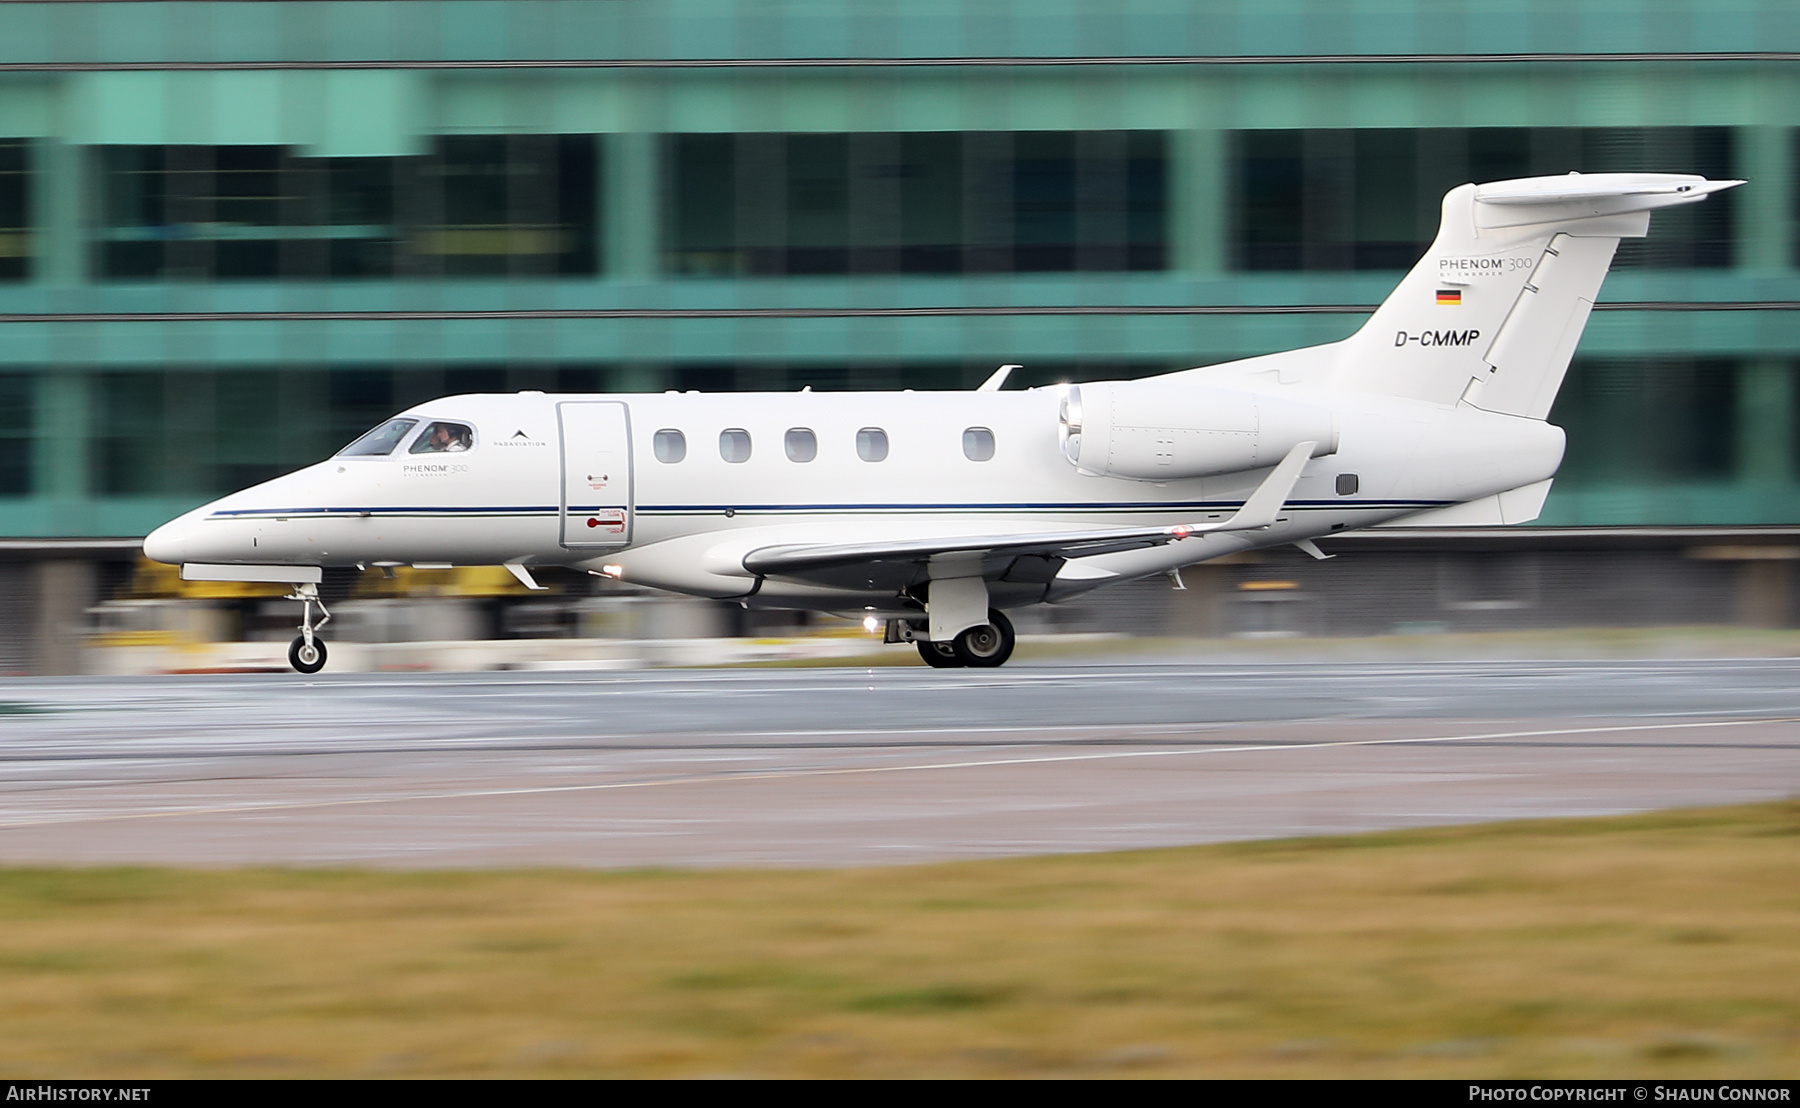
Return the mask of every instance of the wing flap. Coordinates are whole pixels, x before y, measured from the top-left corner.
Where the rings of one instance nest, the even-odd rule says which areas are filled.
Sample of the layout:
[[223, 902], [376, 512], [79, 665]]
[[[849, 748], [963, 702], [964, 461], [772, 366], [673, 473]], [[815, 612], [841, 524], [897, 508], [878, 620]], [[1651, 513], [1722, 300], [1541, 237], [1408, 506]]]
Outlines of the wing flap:
[[983, 577], [1005, 577], [1022, 558], [1057, 562], [1164, 545], [1201, 533], [1261, 529], [1275, 523], [1316, 444], [1304, 441], [1293, 448], [1231, 517], [1221, 522], [1142, 528], [1117, 528], [1040, 533], [958, 536], [843, 544], [782, 544], [752, 550], [741, 559], [744, 570], [759, 576], [838, 579], [848, 569], [886, 567], [885, 578], [898, 566], [911, 566], [929, 578], [930, 562], [960, 555], [978, 556]]
[[807, 544], [772, 546], [752, 551], [743, 558], [744, 568], [755, 575], [786, 575], [876, 561], [923, 562], [935, 557], [964, 553], [996, 557], [1082, 557], [1159, 545], [1186, 536], [1173, 534], [1177, 528], [1163, 527], [1146, 529], [1118, 529], [1021, 535], [960, 536], [900, 541], [829, 545]]

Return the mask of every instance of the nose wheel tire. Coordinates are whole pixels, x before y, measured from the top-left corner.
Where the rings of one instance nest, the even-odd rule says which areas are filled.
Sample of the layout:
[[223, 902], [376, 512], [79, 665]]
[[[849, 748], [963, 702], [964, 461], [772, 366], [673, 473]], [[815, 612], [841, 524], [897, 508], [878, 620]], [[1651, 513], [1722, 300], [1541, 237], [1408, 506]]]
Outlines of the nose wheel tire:
[[324, 641], [315, 636], [309, 645], [304, 636], [298, 636], [290, 645], [288, 656], [291, 666], [297, 671], [303, 674], [313, 674], [319, 672], [325, 665], [327, 658], [327, 649]]
[[924, 663], [933, 668], [959, 668], [966, 664], [960, 659], [952, 644], [935, 642], [920, 639], [914, 642]]
[[1009, 659], [1015, 645], [1016, 637], [1009, 619], [997, 609], [990, 609], [988, 624], [967, 629], [956, 637], [953, 648], [958, 659], [965, 666], [981, 668], [999, 667]]

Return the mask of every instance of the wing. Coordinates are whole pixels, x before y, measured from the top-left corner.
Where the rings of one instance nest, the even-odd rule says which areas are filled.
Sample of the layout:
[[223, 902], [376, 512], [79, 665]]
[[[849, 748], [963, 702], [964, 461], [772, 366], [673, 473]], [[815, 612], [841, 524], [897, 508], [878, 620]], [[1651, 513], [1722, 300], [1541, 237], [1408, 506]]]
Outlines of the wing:
[[750, 551], [741, 559], [744, 569], [755, 575], [792, 578], [832, 587], [860, 589], [900, 589], [930, 578], [980, 576], [988, 580], [1046, 583], [1055, 577], [1066, 560], [1169, 544], [1201, 533], [1260, 529], [1275, 523], [1316, 444], [1306, 441], [1295, 446], [1230, 518], [1223, 521], [1148, 528], [1120, 528], [1024, 534], [966, 535], [860, 543], [771, 545]]

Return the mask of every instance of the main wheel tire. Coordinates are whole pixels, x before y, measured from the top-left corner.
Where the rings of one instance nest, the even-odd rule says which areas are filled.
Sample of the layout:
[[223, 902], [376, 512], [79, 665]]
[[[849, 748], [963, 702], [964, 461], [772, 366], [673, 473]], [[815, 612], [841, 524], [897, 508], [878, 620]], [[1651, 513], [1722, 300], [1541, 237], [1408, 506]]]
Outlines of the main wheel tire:
[[997, 609], [990, 609], [988, 624], [967, 629], [957, 636], [954, 642], [955, 653], [964, 665], [971, 667], [992, 668], [1001, 666], [1009, 659], [1016, 642], [1015, 632], [1008, 618]]
[[949, 643], [933, 642], [921, 639], [914, 642], [923, 661], [932, 668], [958, 668], [965, 665], [953, 645]]
[[327, 658], [327, 649], [324, 641], [315, 634], [311, 646], [307, 644], [304, 636], [297, 637], [290, 646], [288, 656], [291, 666], [297, 671], [303, 674], [313, 674], [319, 672], [325, 665]]

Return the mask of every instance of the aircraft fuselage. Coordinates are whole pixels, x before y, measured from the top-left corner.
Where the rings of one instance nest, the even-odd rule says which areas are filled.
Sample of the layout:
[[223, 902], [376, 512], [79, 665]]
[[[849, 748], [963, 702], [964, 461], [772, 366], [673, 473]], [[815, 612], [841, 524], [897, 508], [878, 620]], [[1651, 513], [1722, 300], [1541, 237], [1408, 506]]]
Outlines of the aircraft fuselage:
[[1337, 343], [1137, 380], [1000, 392], [1007, 367], [975, 392], [455, 396], [416, 406], [330, 460], [211, 503], [160, 528], [145, 541], [146, 554], [206, 580], [292, 581], [306, 613], [289, 658], [306, 673], [325, 662], [312, 618], [322, 566], [506, 564], [529, 586], [532, 565], [573, 566], [638, 584], [752, 605], [826, 610], [886, 618], [889, 641], [913, 641], [929, 665], [1002, 665], [1013, 649], [1006, 608], [1057, 599], [1251, 548], [1293, 543], [1323, 557], [1310, 539], [1398, 520], [1431, 525], [1506, 525], [1536, 519], [1563, 454], [1563, 432], [1546, 421], [1620, 239], [1647, 235], [1653, 211], [1694, 203], [1743, 182], [1647, 173], [1552, 176], [1455, 187], [1444, 196], [1437, 239], [1357, 332]]
[[[337, 457], [220, 499], [165, 525], [145, 544], [150, 557], [173, 562], [260, 565], [502, 564], [578, 566], [672, 591], [779, 607], [896, 611], [891, 586], [763, 581], [741, 565], [745, 552], [774, 544], [1204, 523], [1227, 518], [1256, 487], [1268, 468], [1163, 482], [1082, 474], [1059, 453], [1056, 388], [1008, 392], [553, 395], [531, 393], [443, 397], [400, 414], [417, 422], [387, 455]], [[1104, 582], [1161, 571], [1251, 546], [1277, 545], [1375, 524], [1529, 485], [1552, 476], [1562, 454], [1561, 431], [1537, 421], [1386, 397], [1330, 396], [1339, 431], [1339, 449], [1306, 465], [1276, 524], [1253, 533], [1198, 535], [1175, 548], [1102, 555], [1083, 573], [991, 585], [999, 607], [1053, 600]], [[438, 421], [468, 426], [474, 438], [457, 453], [423, 448], [423, 429]], [[672, 459], [670, 432], [680, 435], [681, 458]]]

